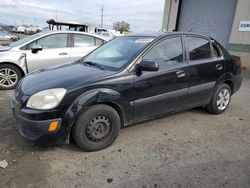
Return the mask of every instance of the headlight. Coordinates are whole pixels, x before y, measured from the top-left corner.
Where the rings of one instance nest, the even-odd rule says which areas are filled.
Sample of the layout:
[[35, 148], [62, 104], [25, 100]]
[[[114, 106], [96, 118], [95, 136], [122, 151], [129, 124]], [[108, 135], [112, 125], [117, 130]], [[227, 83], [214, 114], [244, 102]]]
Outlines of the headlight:
[[63, 88], [58, 88], [54, 89], [50, 89], [41, 91], [31, 96], [28, 101], [26, 106], [30, 108], [35, 109], [45, 110], [52, 109], [59, 105], [65, 95], [67, 90]]

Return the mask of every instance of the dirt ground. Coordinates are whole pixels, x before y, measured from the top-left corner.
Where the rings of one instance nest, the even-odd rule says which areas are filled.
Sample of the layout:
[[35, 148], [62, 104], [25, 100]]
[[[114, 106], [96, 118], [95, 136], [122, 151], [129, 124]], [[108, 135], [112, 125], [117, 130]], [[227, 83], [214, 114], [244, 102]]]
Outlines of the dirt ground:
[[12, 91], [0, 91], [0, 160], [5, 160], [10, 164], [6, 169], [0, 169], [0, 187], [68, 187], [182, 187], [250, 187], [250, 72], [245, 72], [243, 84], [239, 92], [234, 95], [227, 111], [221, 115], [212, 115], [207, 113], [202, 109], [194, 109], [168, 116], [163, 118], [122, 129], [118, 138], [112, 146], [104, 150], [90, 153], [79, 150], [74, 144], [59, 146], [39, 146], [22, 138], [17, 131], [10, 107], [10, 99]]

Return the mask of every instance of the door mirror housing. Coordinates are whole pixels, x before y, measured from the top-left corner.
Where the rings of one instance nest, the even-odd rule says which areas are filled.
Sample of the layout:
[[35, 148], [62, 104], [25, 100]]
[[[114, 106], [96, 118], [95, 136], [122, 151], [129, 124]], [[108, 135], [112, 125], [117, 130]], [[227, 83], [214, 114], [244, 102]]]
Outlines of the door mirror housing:
[[137, 70], [144, 71], [158, 71], [159, 69], [159, 64], [153, 61], [146, 60], [142, 60], [139, 65], [138, 64]]
[[42, 46], [35, 44], [37, 45], [34, 45], [31, 49], [32, 54], [33, 53], [37, 53], [37, 52], [42, 50], [43, 49]]

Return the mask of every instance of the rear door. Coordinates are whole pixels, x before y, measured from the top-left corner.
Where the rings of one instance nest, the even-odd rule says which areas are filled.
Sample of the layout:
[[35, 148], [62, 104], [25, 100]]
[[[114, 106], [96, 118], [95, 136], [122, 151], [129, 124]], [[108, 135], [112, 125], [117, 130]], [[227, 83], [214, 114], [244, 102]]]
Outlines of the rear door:
[[186, 75], [187, 67], [187, 62], [185, 61], [183, 39], [182, 41], [182, 36], [176, 36], [163, 39], [151, 48], [142, 58], [142, 60], [153, 61], [159, 63], [159, 70], [155, 72], [147, 72], [145, 71], [138, 75], [138, 74], [134, 76], [134, 104], [133, 102], [134, 110], [134, 117], [135, 121], [138, 121], [169, 112], [185, 108], [188, 91], [188, 84]]
[[218, 47], [211, 42], [209, 38], [193, 35], [186, 35], [186, 45], [188, 50], [187, 53], [189, 67], [188, 70], [189, 77], [188, 75], [189, 89], [188, 102], [189, 106], [193, 106], [204, 105], [209, 103], [213, 90], [217, 82], [223, 74], [225, 69], [224, 60], [222, 56], [221, 52]]
[[72, 44], [70, 57], [71, 61], [75, 61], [83, 57], [96, 48], [104, 43], [105, 42], [101, 39], [97, 38], [96, 37], [83, 34], [72, 34]]
[[[31, 43], [26, 46], [26, 54], [28, 70], [30, 72], [40, 69], [53, 66], [62, 64], [67, 63], [70, 61], [70, 49], [68, 46], [68, 34], [64, 33], [59, 33], [61, 34], [52, 34], [39, 39]], [[31, 47], [35, 45], [40, 45], [42, 48], [42, 50], [35, 53], [31, 53]]]

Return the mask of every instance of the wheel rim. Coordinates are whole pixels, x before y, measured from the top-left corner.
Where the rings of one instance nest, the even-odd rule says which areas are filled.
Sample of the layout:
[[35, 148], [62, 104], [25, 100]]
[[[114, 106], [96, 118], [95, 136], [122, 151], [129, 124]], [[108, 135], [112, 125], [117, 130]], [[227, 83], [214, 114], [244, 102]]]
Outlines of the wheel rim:
[[222, 110], [226, 109], [229, 103], [230, 99], [230, 91], [227, 89], [222, 89], [217, 98], [217, 108], [222, 111]]
[[98, 115], [90, 121], [86, 128], [86, 135], [89, 140], [95, 142], [99, 142], [104, 140], [110, 135], [111, 131], [111, 122], [109, 118], [107, 116], [103, 115]]
[[15, 85], [17, 83], [18, 79], [17, 73], [13, 70], [9, 68], [2, 68], [4, 69], [0, 69], [0, 86], [4, 87], [8, 88], [6, 87], [11, 87]]

